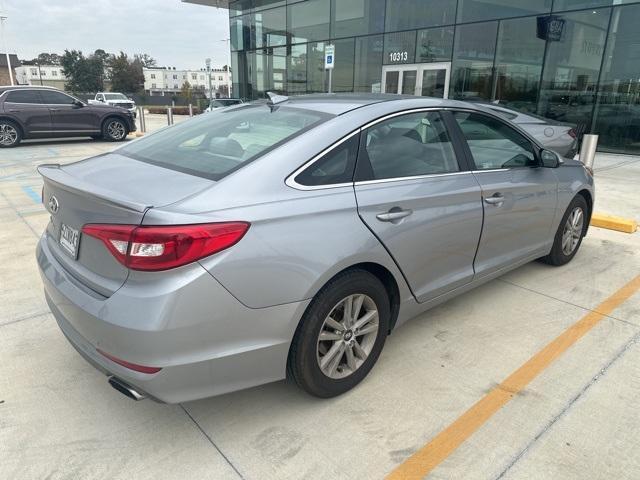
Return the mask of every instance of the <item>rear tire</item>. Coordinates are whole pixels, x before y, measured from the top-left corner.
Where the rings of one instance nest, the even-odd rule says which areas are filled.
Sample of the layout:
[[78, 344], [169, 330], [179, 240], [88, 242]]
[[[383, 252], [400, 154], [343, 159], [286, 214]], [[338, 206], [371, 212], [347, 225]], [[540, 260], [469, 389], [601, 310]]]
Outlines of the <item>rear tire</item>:
[[583, 238], [586, 233], [588, 225], [588, 206], [586, 201], [582, 195], [576, 195], [567, 209], [564, 215], [554, 238], [554, 243], [551, 252], [545, 257], [541, 258], [542, 261], [553, 266], [559, 266], [564, 265], [571, 261], [579, 249]]
[[111, 117], [106, 120], [103, 125], [103, 139], [114, 142], [124, 141], [129, 133], [128, 128], [125, 121], [119, 118]]
[[390, 316], [390, 302], [385, 288], [378, 278], [365, 270], [355, 269], [340, 274], [329, 282], [313, 299], [302, 318], [294, 336], [290, 349], [287, 366], [287, 377], [312, 395], [323, 398], [330, 398], [346, 392], [363, 380], [375, 364], [384, 345], [388, 331]]
[[21, 142], [22, 138], [21, 130], [17, 124], [10, 120], [0, 120], [0, 148], [11, 148], [16, 146]]

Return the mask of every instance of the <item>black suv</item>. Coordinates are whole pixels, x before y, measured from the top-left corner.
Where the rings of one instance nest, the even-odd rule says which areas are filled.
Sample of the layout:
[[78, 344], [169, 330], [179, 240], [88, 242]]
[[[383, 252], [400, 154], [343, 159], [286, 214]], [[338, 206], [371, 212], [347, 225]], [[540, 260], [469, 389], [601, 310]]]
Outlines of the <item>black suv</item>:
[[89, 105], [72, 96], [57, 89], [48, 87], [6, 86], [0, 88], [0, 148], [14, 147], [23, 139], [89, 136], [96, 139], [103, 138], [112, 141], [124, 141], [128, 133], [136, 131], [135, 121], [132, 114], [123, 108], [104, 105]]

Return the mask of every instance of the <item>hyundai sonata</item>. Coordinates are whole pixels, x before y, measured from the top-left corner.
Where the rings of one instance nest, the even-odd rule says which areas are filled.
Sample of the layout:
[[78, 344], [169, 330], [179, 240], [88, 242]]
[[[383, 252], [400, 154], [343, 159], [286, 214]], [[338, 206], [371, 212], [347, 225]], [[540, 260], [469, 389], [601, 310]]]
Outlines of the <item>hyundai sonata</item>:
[[139, 139], [110, 153], [67, 165], [43, 165], [38, 168], [44, 179], [43, 201], [52, 217], [36, 250], [50, 311], [73, 346], [121, 392], [135, 399], [150, 397], [170, 404], [214, 395], [288, 378], [310, 393], [325, 398], [344, 393], [363, 379], [376, 363], [388, 334], [407, 320], [444, 301], [539, 257], [551, 265], [562, 265], [573, 259], [587, 230], [594, 198], [592, 173], [577, 161], [561, 159], [518, 127], [485, 107], [449, 100], [380, 95], [319, 95], [295, 97], [273, 96], [271, 100], [221, 109]]

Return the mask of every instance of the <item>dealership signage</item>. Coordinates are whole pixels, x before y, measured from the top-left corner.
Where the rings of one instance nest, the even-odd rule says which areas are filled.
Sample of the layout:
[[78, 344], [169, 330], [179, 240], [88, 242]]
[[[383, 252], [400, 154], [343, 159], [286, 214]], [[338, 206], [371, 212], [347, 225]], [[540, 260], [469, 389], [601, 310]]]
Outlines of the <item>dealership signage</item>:
[[334, 68], [335, 60], [335, 46], [333, 45], [327, 45], [325, 48], [325, 69], [332, 69]]
[[561, 41], [564, 32], [565, 20], [557, 16], [546, 16], [537, 18], [537, 37], [544, 40], [553, 41]]

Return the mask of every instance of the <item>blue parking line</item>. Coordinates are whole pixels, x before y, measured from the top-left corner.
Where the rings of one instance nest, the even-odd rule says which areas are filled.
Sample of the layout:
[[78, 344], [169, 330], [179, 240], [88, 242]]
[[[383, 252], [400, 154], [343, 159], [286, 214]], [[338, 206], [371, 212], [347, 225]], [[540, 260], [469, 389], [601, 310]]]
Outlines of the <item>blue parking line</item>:
[[33, 203], [41, 203], [41, 195], [34, 191], [32, 187], [28, 186], [22, 186], [22, 190], [35, 202]]

